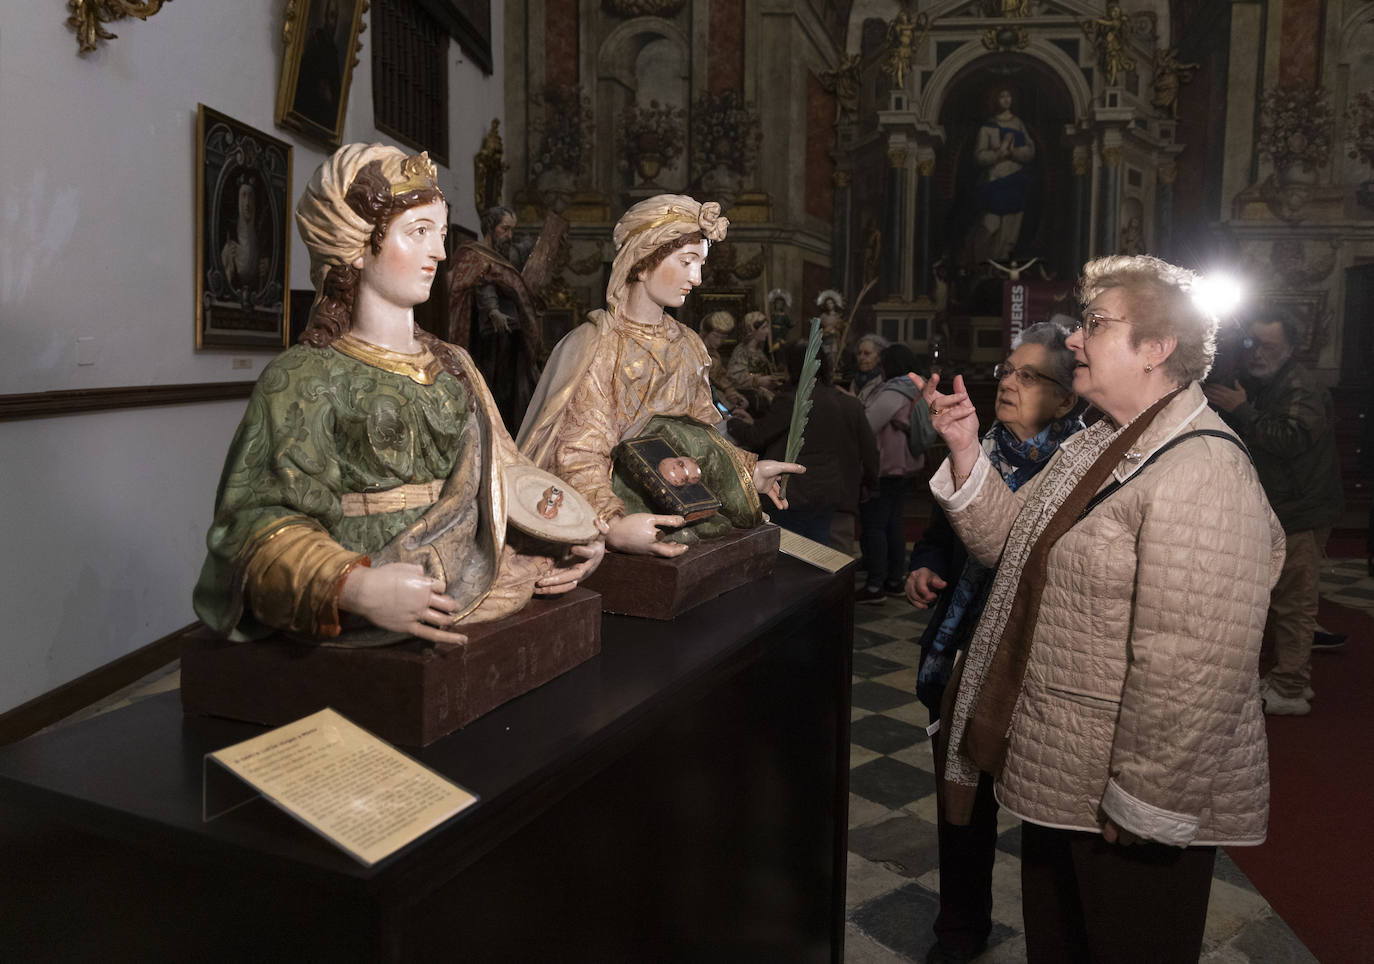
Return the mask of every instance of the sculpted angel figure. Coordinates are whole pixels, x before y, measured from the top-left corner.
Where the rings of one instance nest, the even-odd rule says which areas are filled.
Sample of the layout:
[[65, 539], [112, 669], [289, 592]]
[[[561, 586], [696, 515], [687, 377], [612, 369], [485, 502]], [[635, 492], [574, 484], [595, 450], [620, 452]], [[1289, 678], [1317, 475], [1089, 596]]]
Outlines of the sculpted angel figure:
[[[786, 507], [777, 490], [781, 473], [805, 471], [798, 464], [761, 460], [729, 443], [715, 428], [721, 417], [711, 401], [708, 352], [698, 334], [675, 320], [665, 309], [681, 307], [690, 291], [701, 283], [702, 268], [712, 243], [724, 240], [729, 223], [715, 202], [700, 203], [689, 196], [664, 194], [646, 199], [631, 207], [613, 228], [616, 251], [606, 295], [607, 308], [589, 313], [588, 320], [563, 338], [551, 354], [518, 437], [522, 453], [579, 489], [608, 527], [607, 545], [622, 552], [675, 557], [699, 539], [761, 522], [760, 494], [767, 493], [778, 507]], [[615, 446], [649, 431], [666, 436], [675, 449], [699, 463], [703, 483], [724, 503], [719, 514], [686, 527], [683, 516], [654, 514], [626, 481], [612, 471]]]
[[1178, 100], [1182, 84], [1190, 82], [1196, 69], [1200, 67], [1198, 63], [1182, 63], [1176, 50], [1169, 48], [1156, 50], [1154, 61], [1153, 94], [1151, 100], [1152, 106], [1176, 119], [1178, 115]]
[[311, 638], [366, 645], [416, 636], [435, 642], [464, 642], [456, 626], [496, 619], [521, 609], [533, 594], [565, 593], [597, 565], [605, 548], [600, 540], [573, 547], [559, 559], [507, 529], [506, 472], [529, 466], [502, 425], [491, 396], [466, 352], [423, 331], [414, 324], [413, 307], [427, 299], [443, 258], [448, 211], [430, 158], [380, 144], [350, 144], [333, 154], [312, 176], [296, 209], [297, 226], [309, 252], [316, 296], [302, 341], [270, 361], [257, 382], [226, 459], [207, 542], [209, 551], [192, 599], [197, 614], [208, 626], [238, 641], [259, 638], [277, 630]]
[[896, 17], [889, 23], [886, 35], [888, 57], [882, 68], [892, 79], [892, 87], [899, 90], [903, 87], [906, 74], [910, 71], [916, 42], [916, 33], [923, 25], [920, 21], [913, 19], [910, 13], [904, 9], [899, 11]]
[[1087, 21], [1083, 27], [1098, 48], [1100, 64], [1109, 84], [1115, 84], [1118, 77], [1135, 68], [1136, 63], [1127, 50], [1127, 34], [1130, 27], [1130, 16], [1116, 3], [1108, 5], [1105, 17]]
[[862, 58], [860, 54], [842, 54], [835, 69], [821, 73], [820, 79], [824, 88], [835, 96], [836, 106], [835, 123], [839, 124], [847, 119], [851, 120], [857, 117], [859, 106], [859, 97], [862, 81], [861, 76]]

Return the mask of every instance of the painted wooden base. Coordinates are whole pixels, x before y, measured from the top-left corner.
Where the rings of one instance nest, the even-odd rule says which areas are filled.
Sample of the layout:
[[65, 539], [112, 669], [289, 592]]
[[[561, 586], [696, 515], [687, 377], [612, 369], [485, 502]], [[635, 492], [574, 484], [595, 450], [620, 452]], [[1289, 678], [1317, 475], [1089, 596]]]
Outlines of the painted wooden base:
[[340, 648], [308, 645], [280, 638], [234, 644], [203, 630], [189, 638], [182, 658], [181, 687], [183, 710], [190, 714], [224, 717], [277, 726], [329, 706], [386, 741], [407, 746], [425, 746], [581, 663], [600, 652], [601, 606], [596, 593], [580, 588], [564, 596], [549, 599], [535, 598], [520, 612], [496, 621], [462, 628], [469, 641], [463, 645], [432, 645], [416, 639], [381, 648]]
[[603, 611], [662, 620], [674, 619], [684, 611], [740, 586], [771, 574], [777, 559], [781, 529], [769, 524], [747, 530], [736, 529], [724, 537], [699, 543], [680, 556], [670, 559], [653, 556], [631, 555], [608, 551], [598, 569], [583, 585], [601, 594]]

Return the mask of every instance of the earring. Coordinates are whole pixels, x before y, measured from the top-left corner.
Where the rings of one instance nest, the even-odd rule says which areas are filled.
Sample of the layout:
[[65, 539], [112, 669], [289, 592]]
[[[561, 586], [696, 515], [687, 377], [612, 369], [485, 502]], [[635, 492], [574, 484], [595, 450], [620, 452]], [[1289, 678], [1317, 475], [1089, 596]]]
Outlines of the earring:
[[1147, 373], [1151, 373], [1155, 367], [1151, 364], [1147, 363], [1144, 367], [1144, 371]]

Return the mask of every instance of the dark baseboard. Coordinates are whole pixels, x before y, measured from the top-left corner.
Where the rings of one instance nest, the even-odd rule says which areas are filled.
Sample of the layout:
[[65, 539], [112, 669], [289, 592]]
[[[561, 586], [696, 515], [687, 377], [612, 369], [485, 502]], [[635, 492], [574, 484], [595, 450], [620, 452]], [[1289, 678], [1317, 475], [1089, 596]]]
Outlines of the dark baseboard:
[[0, 746], [16, 742], [83, 709], [133, 683], [152, 672], [180, 658], [185, 636], [203, 625], [197, 621], [0, 715]]

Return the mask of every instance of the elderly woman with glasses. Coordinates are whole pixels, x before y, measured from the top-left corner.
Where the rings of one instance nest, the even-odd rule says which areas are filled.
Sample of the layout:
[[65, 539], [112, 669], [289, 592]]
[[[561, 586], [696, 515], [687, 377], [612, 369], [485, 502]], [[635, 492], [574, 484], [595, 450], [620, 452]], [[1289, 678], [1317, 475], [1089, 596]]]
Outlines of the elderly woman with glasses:
[[[1009, 357], [994, 369], [997, 386], [994, 421], [981, 440], [982, 449], [1004, 483], [1013, 492], [1036, 476], [1063, 442], [1084, 427], [1076, 413], [1078, 398], [1071, 388], [1076, 359], [1066, 344], [1067, 332], [1057, 324], [1043, 321], [1023, 331]], [[956, 654], [966, 647], [980, 616], [996, 569], [970, 557], [937, 504], [928, 525], [912, 551], [904, 593], [914, 607], [934, 609], [920, 642], [917, 696], [930, 712], [932, 724], [940, 719], [940, 707]], [[940, 873], [940, 910], [934, 925], [937, 942], [933, 960], [968, 960], [981, 951], [992, 929], [992, 876], [997, 836], [997, 808], [990, 777], [983, 775], [979, 781], [971, 819], [966, 826], [954, 826], [937, 805]]]
[[1039, 475], [1015, 493], [992, 477], [994, 466], [978, 441], [977, 418], [959, 376], [950, 395], [940, 394], [932, 377], [922, 395], [951, 453], [930, 486], [973, 559], [999, 566], [967, 651], [956, 663], [941, 712], [940, 800], [951, 824], [969, 823], [982, 773], [994, 778], [997, 803], [1021, 818], [1023, 914], [1029, 960], [1196, 961], [1200, 953], [1216, 846], [1257, 845], [1265, 839], [1268, 803], [1267, 750], [1256, 667], [1270, 591], [1282, 565], [1284, 538], [1243, 445], [1208, 406], [1199, 383], [1213, 363], [1216, 319], [1192, 298], [1193, 273], [1148, 256], [1113, 256], [1088, 263], [1081, 284], [1085, 320], [1067, 341], [1076, 358], [1072, 387], [1104, 416], [1064, 443]]

